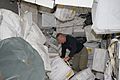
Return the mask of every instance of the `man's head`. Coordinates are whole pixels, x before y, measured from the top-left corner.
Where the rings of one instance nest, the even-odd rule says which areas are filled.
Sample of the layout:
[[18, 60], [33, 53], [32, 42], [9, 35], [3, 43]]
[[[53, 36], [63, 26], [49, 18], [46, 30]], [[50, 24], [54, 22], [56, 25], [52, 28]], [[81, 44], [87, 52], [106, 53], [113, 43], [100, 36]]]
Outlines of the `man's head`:
[[65, 34], [59, 33], [56, 35], [56, 38], [59, 44], [62, 44], [66, 42], [66, 38]]

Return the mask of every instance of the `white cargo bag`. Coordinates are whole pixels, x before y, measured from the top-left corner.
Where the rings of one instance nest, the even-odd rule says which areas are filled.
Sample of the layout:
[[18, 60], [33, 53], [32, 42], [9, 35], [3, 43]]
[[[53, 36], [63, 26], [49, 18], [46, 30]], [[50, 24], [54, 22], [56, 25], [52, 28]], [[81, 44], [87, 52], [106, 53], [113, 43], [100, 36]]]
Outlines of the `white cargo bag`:
[[43, 44], [42, 45], [46, 42], [46, 38], [38, 26], [33, 22], [32, 13], [30, 12], [28, 12], [24, 14], [23, 17], [23, 23], [22, 24], [23, 28], [22, 26], [24, 33], [24, 39], [27, 39], [28, 41], [28, 37], [30, 42], [34, 42], [39, 44]]
[[72, 76], [74, 77], [69, 80], [94, 80], [95, 79], [95, 75], [92, 73], [90, 68], [89, 68], [87, 69], [86, 69], [78, 73], [74, 76]]
[[52, 69], [50, 75], [50, 79], [53, 80], [68, 80], [72, 75], [73, 77], [74, 73], [72, 69], [65, 63], [63, 59], [62, 59], [58, 56], [56, 57], [51, 59], [51, 65]]
[[12, 37], [21, 37], [22, 36], [21, 29], [21, 19], [18, 15], [11, 11], [3, 9], [0, 9], [0, 40], [1, 40]]
[[102, 73], [97, 72], [95, 75], [97, 79], [102, 80], [104, 80], [104, 74]]
[[24, 24], [23, 22], [24, 39], [31, 44], [32, 47], [36, 49], [42, 58], [44, 62], [45, 70], [47, 71], [51, 71], [50, 60], [49, 61], [48, 49], [45, 45], [44, 47], [44, 43], [46, 42], [46, 38], [42, 32], [37, 25], [33, 22], [32, 17], [32, 13], [30, 12], [26, 13], [23, 15], [23, 20]]
[[85, 29], [86, 39], [87, 37], [87, 42], [93, 41], [97, 41], [101, 40], [101, 36], [96, 34], [91, 28], [91, 24], [90, 26], [87, 26], [83, 29]]
[[44, 43], [46, 39], [45, 38], [40, 30], [37, 25], [33, 24], [31, 27], [31, 29], [29, 33], [29, 34], [25, 40], [29, 42], [32, 46], [33, 47], [36, 49], [42, 58], [44, 62], [45, 70], [50, 71], [51, 70], [49, 57], [48, 52], [47, 50], [49, 49], [45, 48], [46, 47], [42, 44]]
[[92, 69], [96, 71], [103, 72], [104, 72], [107, 59], [107, 50], [103, 49], [95, 48], [94, 54], [93, 63]]
[[75, 7], [65, 6], [58, 5], [57, 8], [56, 13], [55, 11], [55, 16], [58, 20], [62, 21], [66, 21], [74, 19], [76, 13], [75, 9], [77, 9]]
[[42, 13], [42, 27], [56, 27], [56, 19], [53, 14], [46, 13]]

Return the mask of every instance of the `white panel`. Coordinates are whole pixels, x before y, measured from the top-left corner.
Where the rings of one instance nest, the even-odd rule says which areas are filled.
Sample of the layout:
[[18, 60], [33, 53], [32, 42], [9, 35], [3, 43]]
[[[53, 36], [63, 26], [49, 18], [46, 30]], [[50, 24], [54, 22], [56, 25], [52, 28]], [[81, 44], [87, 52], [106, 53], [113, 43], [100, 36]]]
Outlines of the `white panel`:
[[40, 5], [46, 7], [53, 8], [54, 4], [54, 0], [24, 0], [24, 1], [37, 4], [38, 5]]
[[66, 5], [75, 6], [84, 7], [88, 7], [92, 8], [93, 0], [55, 0], [55, 4], [59, 4]]
[[52, 0], [36, 0], [36, 4], [47, 7], [52, 8], [53, 8], [54, 4], [54, 1]]
[[120, 6], [119, 8], [120, 4], [120, 0], [99, 0], [98, 4], [96, 8], [96, 11], [94, 19], [94, 23], [93, 27], [94, 31], [98, 34], [106, 34], [120, 32], [120, 13], [119, 15], [120, 11]]
[[103, 49], [96, 48], [94, 53], [93, 64], [92, 69], [96, 71], [103, 72], [104, 72], [105, 68], [106, 61], [107, 59], [106, 60], [107, 56], [107, 50]]
[[35, 3], [37, 1], [35, 0], [24, 0], [24, 1], [32, 3]]

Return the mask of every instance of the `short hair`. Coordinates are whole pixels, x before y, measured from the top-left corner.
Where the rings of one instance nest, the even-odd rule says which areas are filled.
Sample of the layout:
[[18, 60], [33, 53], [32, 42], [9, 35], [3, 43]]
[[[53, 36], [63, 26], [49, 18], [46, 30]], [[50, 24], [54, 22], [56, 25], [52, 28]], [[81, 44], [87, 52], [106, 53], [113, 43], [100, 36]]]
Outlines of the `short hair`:
[[57, 33], [56, 38], [57, 38], [61, 35], [65, 36], [64, 35], [63, 33]]

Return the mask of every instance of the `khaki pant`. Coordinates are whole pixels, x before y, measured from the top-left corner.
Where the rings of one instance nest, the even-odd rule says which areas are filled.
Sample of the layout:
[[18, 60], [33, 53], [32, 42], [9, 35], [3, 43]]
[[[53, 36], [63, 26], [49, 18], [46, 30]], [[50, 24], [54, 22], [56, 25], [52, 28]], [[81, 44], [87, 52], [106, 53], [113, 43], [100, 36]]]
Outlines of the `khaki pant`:
[[81, 69], [82, 70], [87, 68], [88, 58], [88, 53], [86, 48], [84, 46], [83, 49], [78, 53], [73, 56], [72, 61], [72, 66], [73, 70], [77, 71], [78, 73]]

